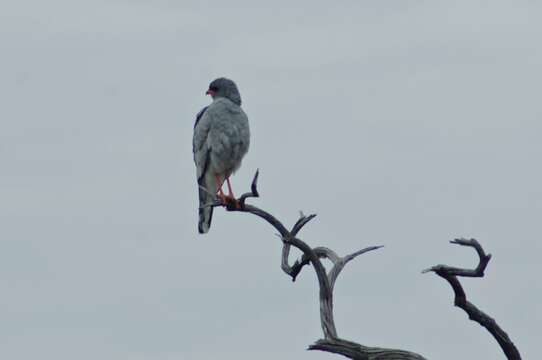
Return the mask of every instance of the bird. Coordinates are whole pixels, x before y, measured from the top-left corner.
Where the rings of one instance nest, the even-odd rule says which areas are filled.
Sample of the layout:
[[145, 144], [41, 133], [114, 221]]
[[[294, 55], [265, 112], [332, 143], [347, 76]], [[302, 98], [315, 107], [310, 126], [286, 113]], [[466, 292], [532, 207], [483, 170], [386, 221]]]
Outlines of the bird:
[[[222, 204], [226, 205], [230, 201], [235, 201], [229, 178], [241, 165], [242, 160], [248, 151], [250, 143], [250, 132], [248, 118], [241, 106], [241, 96], [235, 82], [225, 77], [215, 79], [211, 82], [205, 94], [211, 96], [213, 102], [204, 108], [197, 114], [194, 126], [193, 141], [193, 152], [196, 169], [199, 194], [199, 210], [198, 233], [203, 234], [208, 232], [211, 224], [213, 209], [212, 203], [218, 198]], [[222, 190], [223, 182], [227, 183], [229, 193], [227, 197]]]

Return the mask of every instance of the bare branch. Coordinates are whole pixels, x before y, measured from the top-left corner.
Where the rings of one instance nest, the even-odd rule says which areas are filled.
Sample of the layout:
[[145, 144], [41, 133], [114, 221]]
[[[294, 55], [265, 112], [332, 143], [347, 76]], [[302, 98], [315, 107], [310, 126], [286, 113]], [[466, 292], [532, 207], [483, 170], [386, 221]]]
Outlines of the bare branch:
[[[289, 264], [290, 244], [286, 242], [283, 242], [283, 247], [281, 261], [281, 269], [287, 274], [292, 277], [292, 281], [295, 281], [297, 276], [301, 270], [302, 266], [299, 266], [299, 262], [296, 262], [292, 268]], [[309, 222], [316, 217], [316, 213], [305, 217], [301, 211], [300, 217], [293, 227], [290, 233], [292, 237], [295, 237], [300, 230]], [[307, 265], [308, 263], [308, 257], [307, 259]]]
[[345, 258], [345, 262], [347, 263], [352, 260], [358, 256], [370, 251], [376, 250], [384, 247], [384, 245], [381, 245], [377, 246], [373, 246], [367, 247], [352, 254], [346, 256]]
[[316, 214], [312, 214], [308, 216], [306, 216], [301, 213], [301, 216], [292, 228], [291, 233], [293, 236], [297, 236], [297, 233], [309, 222], [317, 216]]
[[352, 342], [340, 339], [322, 339], [309, 346], [308, 350], [319, 350], [339, 354], [354, 360], [425, 360], [425, 358], [418, 354], [403, 350], [392, 349], [373, 347], [368, 347]]
[[366, 248], [365, 248], [354, 253], [346, 256], [342, 258], [335, 262], [333, 267], [330, 271], [328, 276], [329, 278], [330, 285], [333, 291], [337, 277], [346, 265], [349, 262], [358, 256], [370, 251], [376, 250], [381, 248], [384, 246], [371, 246]]
[[289, 257], [291, 245], [285, 242], [283, 242], [282, 254], [281, 259], [281, 269], [288, 275], [292, 277], [292, 281], [295, 281], [297, 276], [299, 273], [299, 271], [294, 270], [294, 268], [289, 265]]
[[[255, 173], [251, 188], [251, 192], [243, 195], [237, 200], [234, 199], [226, 204], [222, 204], [229, 211], [247, 212], [255, 215], [265, 220], [278, 231], [284, 243], [295, 247], [302, 251], [307, 257], [314, 267], [320, 286], [320, 307], [321, 323], [325, 338], [336, 338], [337, 334], [334, 323], [332, 309], [332, 295], [325, 269], [318, 257], [311, 247], [291, 234], [282, 223], [269, 213], [261, 209], [254, 206], [245, 204], [245, 200], [250, 197], [258, 197], [257, 184], [258, 172]], [[298, 221], [298, 230], [311, 219]], [[287, 261], [285, 265], [283, 260], [283, 270], [288, 273]], [[289, 249], [283, 252], [288, 253]]]
[[450, 241], [450, 243], [474, 248], [477, 252], [479, 256], [479, 263], [475, 269], [466, 269], [453, 267], [445, 265], [437, 265], [421, 272], [424, 273], [432, 271], [438, 273], [441, 269], [451, 276], [474, 277], [484, 277], [484, 272], [491, 258], [491, 254], [486, 255], [483, 249], [477, 240], [473, 239], [457, 239]]
[[491, 257], [491, 254], [486, 254], [481, 245], [474, 239], [455, 239], [450, 243], [474, 248], [477, 252], [479, 256], [479, 261], [478, 266], [474, 269], [465, 269], [447, 266], [448, 265], [437, 265], [423, 271], [423, 273], [434, 272], [441, 277], [448, 281], [454, 292], [455, 296], [454, 305], [464, 310], [468, 315], [470, 319], [478, 323], [487, 329], [494, 337], [509, 360], [522, 360], [518, 350], [508, 336], [498, 325], [495, 320], [467, 300], [466, 295], [462, 286], [457, 277], [459, 276], [466, 277], [483, 277], [486, 268]]
[[[328, 248], [324, 247], [318, 247], [311, 249], [315, 252], [319, 259], [322, 258], [326, 258], [330, 260], [334, 264], [340, 260], [340, 258], [335, 252]], [[304, 254], [299, 260], [297, 260], [291, 268], [291, 273], [288, 274], [292, 276], [292, 281], [295, 281], [297, 277], [301, 271], [303, 267], [310, 264], [310, 258]]]
[[[238, 200], [232, 199], [225, 204], [217, 203], [212, 206], [223, 206], [229, 211], [234, 211], [250, 213], [262, 218], [277, 230], [283, 243], [282, 259], [281, 268], [294, 280], [304, 266], [311, 263], [316, 273], [319, 285], [320, 317], [324, 338], [313, 345], [308, 349], [326, 351], [343, 355], [355, 360], [375, 360], [379, 359], [410, 360], [424, 360], [420, 355], [401, 350], [365, 347], [359, 344], [340, 339], [337, 334], [333, 317], [333, 286], [338, 275], [347, 263], [356, 257], [366, 252], [380, 248], [381, 246], [369, 247], [344, 257], [340, 257], [329, 248], [323, 247], [312, 248], [297, 237], [297, 233], [310, 221], [317, 215], [304, 216], [302, 213], [290, 232], [277, 218], [262, 209], [245, 203], [246, 198], [258, 197], [257, 184], [258, 172], [255, 173], [250, 192], [242, 195]], [[300, 250], [303, 254], [300, 260], [296, 261], [292, 267], [288, 266], [288, 259], [291, 245]], [[328, 275], [321, 261], [320, 258], [327, 258], [333, 263], [333, 267]]]
[[238, 201], [241, 207], [243, 207], [247, 198], [255, 198], [259, 197], [259, 194], [257, 188], [257, 183], [259, 175], [259, 169], [257, 169], [252, 182], [251, 185], [251, 191], [241, 195]]

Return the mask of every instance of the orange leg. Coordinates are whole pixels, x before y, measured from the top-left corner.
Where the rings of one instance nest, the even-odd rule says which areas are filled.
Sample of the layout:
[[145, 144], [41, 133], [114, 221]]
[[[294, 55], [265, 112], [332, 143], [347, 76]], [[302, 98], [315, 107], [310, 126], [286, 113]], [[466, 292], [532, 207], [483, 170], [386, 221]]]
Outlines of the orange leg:
[[228, 197], [230, 197], [234, 199], [235, 199], [235, 197], [232, 190], [231, 184], [229, 178], [230, 177], [226, 178], [227, 188], [228, 186], [228, 193], [229, 191]]
[[227, 176], [226, 181], [228, 188], [229, 195], [228, 196], [229, 200], [233, 202], [235, 206], [235, 208], [239, 209], [241, 208], [240, 204], [235, 197], [233, 193], [229, 177], [228, 178]]
[[226, 203], [226, 196], [223, 192], [222, 187], [223, 183], [220, 178], [218, 174], [215, 174], [215, 177], [217, 185], [217, 195], [220, 200], [224, 203]]

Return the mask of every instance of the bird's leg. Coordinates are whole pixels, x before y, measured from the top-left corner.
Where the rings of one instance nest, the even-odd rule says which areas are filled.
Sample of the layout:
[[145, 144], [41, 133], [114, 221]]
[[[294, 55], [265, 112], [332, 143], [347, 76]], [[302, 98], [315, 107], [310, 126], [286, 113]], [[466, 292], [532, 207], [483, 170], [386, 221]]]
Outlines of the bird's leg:
[[235, 197], [232, 190], [231, 184], [228, 176], [226, 179], [226, 181], [227, 185], [229, 194], [228, 193], [228, 197], [230, 197], [234, 199], [235, 199]]
[[229, 177], [226, 177], [226, 181], [228, 189], [229, 194], [228, 195], [229, 200], [235, 205], [235, 208], [239, 209], [241, 208], [240, 204], [236, 199], [233, 193]]
[[217, 183], [217, 195], [220, 200], [223, 204], [226, 204], [227, 202], [227, 198], [222, 189], [223, 181], [222, 182], [218, 174], [215, 174], [215, 178]]

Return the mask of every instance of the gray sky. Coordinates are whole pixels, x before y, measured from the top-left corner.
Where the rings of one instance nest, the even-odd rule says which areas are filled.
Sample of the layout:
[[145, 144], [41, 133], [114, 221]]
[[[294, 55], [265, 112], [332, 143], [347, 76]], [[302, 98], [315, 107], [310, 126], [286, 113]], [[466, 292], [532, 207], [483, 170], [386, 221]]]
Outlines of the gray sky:
[[492, 337], [452, 305], [452, 289], [435, 275], [420, 275], [421, 270], [438, 263], [469, 267], [477, 262], [474, 252], [447, 244], [453, 237], [475, 237], [494, 255], [484, 279], [464, 280], [469, 299], [498, 320], [527, 359], [538, 358], [542, 317], [541, 254], [542, 216], [542, 106], [539, 101], [542, 88], [542, 6], [535, 1], [377, 2], [344, 1], [331, 7], [330, 2], [276, 1], [266, 7], [249, 1], [25, 1], [0, 4], [0, 98], [0, 359], [205, 359], [333, 359], [334, 355], [305, 351], [306, 346], [321, 337], [315, 276], [310, 268], [293, 284], [280, 270], [280, 242], [270, 227], [255, 217], [216, 210], [209, 235], [197, 235], [197, 195], [191, 145], [194, 116], [210, 100], [203, 95], [211, 79], [225, 75], [237, 81], [251, 122], [252, 146], [232, 184], [239, 193], [247, 189], [256, 167], [261, 169], [260, 190], [263, 198], [253, 201], [291, 225], [301, 210], [320, 216], [300, 234], [311, 246], [326, 245], [343, 254], [370, 245], [383, 244], [387, 247], [357, 259], [344, 270], [335, 289], [335, 314], [339, 335], [366, 345], [397, 347], [418, 352], [431, 359], [451, 360], [468, 353], [468, 358], [497, 359], [504, 358]]

